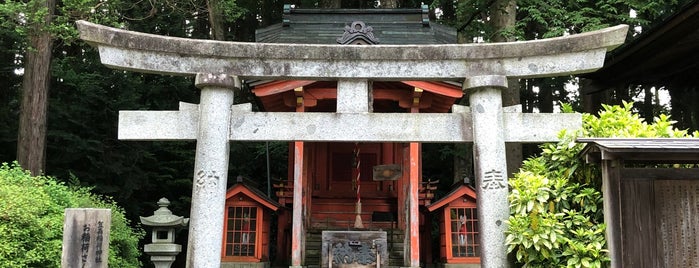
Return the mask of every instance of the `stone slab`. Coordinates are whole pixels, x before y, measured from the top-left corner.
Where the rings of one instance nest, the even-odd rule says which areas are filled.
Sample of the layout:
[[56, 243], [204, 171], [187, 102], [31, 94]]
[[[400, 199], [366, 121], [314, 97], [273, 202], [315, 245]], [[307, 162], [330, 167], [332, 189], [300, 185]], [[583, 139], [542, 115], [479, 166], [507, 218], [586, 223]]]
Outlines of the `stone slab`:
[[[413, 114], [403, 113], [375, 113], [353, 114], [318, 113], [280, 113], [233, 111], [230, 124], [231, 130], [229, 139], [239, 141], [353, 141], [368, 142], [472, 142], [471, 113], [466, 108], [461, 112], [448, 114], [426, 113]], [[198, 113], [195, 108], [181, 111], [120, 111], [119, 118], [118, 137], [122, 140], [195, 140], [198, 127]], [[505, 142], [538, 143], [556, 141], [558, 133], [561, 129], [575, 130], [580, 129], [583, 117], [579, 114], [547, 114], [513, 113], [503, 112], [503, 119], [506, 131]]]
[[142, 140], [147, 137], [158, 137], [154, 140], [196, 140], [198, 130], [199, 114], [198, 110], [182, 110], [180, 111], [119, 111], [118, 134], [118, 139], [123, 140]]
[[388, 254], [387, 235], [385, 231], [322, 231], [322, 252], [320, 268], [335, 267], [351, 267], [355, 268], [366, 267], [388, 267]]
[[222, 262], [220, 268], [267, 268], [271, 267], [269, 262]]
[[336, 111], [339, 113], [369, 113], [371, 108], [369, 99], [371, 83], [364, 79], [358, 79], [348, 80], [344, 79], [338, 81], [337, 90], [337, 105]]

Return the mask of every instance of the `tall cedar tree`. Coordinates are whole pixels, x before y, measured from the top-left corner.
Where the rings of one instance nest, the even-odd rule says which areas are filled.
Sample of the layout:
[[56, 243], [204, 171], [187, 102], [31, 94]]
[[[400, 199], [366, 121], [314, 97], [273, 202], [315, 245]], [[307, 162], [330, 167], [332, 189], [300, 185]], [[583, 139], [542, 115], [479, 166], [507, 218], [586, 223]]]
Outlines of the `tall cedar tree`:
[[50, 72], [50, 65], [52, 57], [53, 39], [48, 29], [53, 17], [56, 4], [55, 0], [38, 0], [29, 2], [32, 14], [44, 14], [34, 19], [30, 16], [28, 23], [28, 38], [30, 47], [26, 51], [24, 66], [24, 75], [22, 85], [22, 97], [19, 123], [17, 153], [17, 159], [21, 166], [29, 171], [34, 175], [40, 175], [45, 169], [48, 95], [51, 77]]

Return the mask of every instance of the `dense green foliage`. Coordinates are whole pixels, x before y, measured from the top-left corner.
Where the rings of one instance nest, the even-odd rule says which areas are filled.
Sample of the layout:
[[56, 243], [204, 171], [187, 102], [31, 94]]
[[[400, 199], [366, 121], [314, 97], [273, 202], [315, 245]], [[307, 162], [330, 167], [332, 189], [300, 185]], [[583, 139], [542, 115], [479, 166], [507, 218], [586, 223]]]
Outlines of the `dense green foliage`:
[[606, 250], [605, 233], [602, 210], [601, 175], [599, 169], [592, 165], [584, 163], [579, 154], [585, 145], [574, 141], [578, 137], [687, 137], [688, 132], [672, 128], [673, 121], [661, 114], [652, 124], [645, 123], [637, 114], [632, 113], [632, 103], [624, 103], [623, 106], [605, 106], [598, 116], [585, 114], [583, 120], [583, 130], [575, 132], [562, 132], [560, 142], [541, 145], [542, 152], [540, 156], [526, 160], [520, 172], [510, 181], [511, 189], [510, 195], [511, 213], [507, 238], [509, 251], [514, 252], [518, 261], [528, 267], [604, 267], [609, 261]]
[[101, 208], [107, 208], [111, 209], [112, 222], [110, 232], [109, 265], [113, 267], [140, 267], [138, 241], [145, 235], [142, 229], [130, 227], [123, 210], [108, 198], [91, 194], [89, 188], [67, 186], [50, 177], [33, 177], [15, 164], [11, 165], [4, 163], [0, 167], [0, 224], [0, 262], [3, 267], [11, 268], [38, 267], [60, 267], [62, 244], [64, 209], [78, 207]]

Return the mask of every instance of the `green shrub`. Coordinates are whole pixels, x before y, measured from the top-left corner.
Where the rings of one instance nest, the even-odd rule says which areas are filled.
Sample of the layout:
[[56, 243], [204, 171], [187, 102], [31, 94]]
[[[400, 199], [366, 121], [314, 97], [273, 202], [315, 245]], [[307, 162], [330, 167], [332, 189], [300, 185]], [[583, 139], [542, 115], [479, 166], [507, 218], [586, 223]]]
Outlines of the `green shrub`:
[[609, 259], [606, 248], [605, 233], [602, 210], [601, 173], [597, 167], [583, 162], [579, 155], [584, 145], [575, 142], [576, 137], [688, 137], [688, 132], [674, 129], [668, 116], [662, 115], [656, 118], [653, 124], [646, 124], [638, 115], [631, 113], [632, 103], [625, 103], [621, 106], [604, 106], [598, 117], [587, 114], [583, 115], [583, 130], [574, 133], [562, 132], [558, 143], [541, 144], [542, 152], [540, 156], [524, 161], [522, 168], [510, 181], [511, 190], [509, 196], [511, 213], [507, 235], [508, 250], [514, 253], [518, 262], [525, 267], [603, 267], [608, 265]]
[[89, 188], [69, 187], [50, 177], [39, 176], [34, 177], [20, 167], [16, 163], [11, 165], [4, 163], [0, 166], [0, 240], [0, 264], [4, 267], [60, 267], [61, 260], [63, 219], [65, 208], [79, 207], [111, 208], [112, 222], [110, 232], [109, 267], [140, 267], [139, 257], [138, 242], [144, 235], [144, 231], [138, 228], [131, 228], [128, 221], [124, 216], [124, 211], [109, 199], [91, 194]]

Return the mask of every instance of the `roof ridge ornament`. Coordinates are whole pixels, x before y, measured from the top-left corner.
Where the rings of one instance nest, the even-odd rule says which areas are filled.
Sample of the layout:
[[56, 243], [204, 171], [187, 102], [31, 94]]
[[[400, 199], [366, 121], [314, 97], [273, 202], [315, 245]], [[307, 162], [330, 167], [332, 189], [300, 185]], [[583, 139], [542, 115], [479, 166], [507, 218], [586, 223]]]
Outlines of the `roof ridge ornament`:
[[337, 39], [337, 43], [344, 45], [350, 44], [363, 45], [373, 45], [379, 43], [379, 39], [374, 36], [372, 27], [367, 25], [362, 21], [353, 21], [350, 25], [346, 25], [344, 31], [343, 36]]

